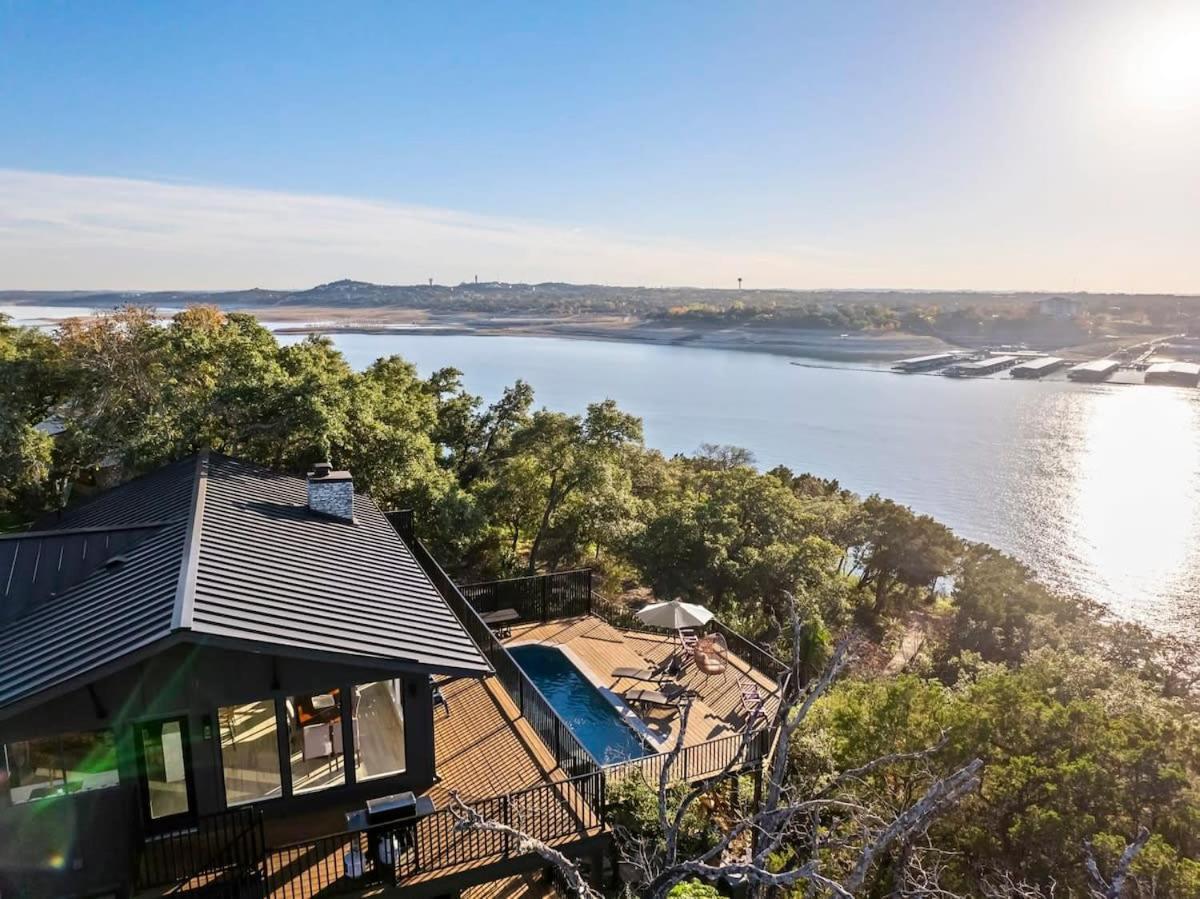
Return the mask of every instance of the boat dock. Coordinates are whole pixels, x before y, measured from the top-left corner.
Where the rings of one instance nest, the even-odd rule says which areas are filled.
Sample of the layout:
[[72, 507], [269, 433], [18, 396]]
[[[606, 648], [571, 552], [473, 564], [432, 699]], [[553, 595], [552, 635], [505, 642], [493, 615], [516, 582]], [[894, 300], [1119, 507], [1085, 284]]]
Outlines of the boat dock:
[[906, 359], [896, 362], [892, 367], [894, 371], [909, 373], [929, 371], [940, 369], [966, 358], [966, 354], [957, 352], [942, 353]]
[[1150, 365], [1145, 371], [1144, 384], [1163, 384], [1196, 388], [1200, 383], [1200, 364], [1185, 362], [1159, 362]]
[[1010, 372], [1011, 377], [1023, 379], [1037, 379], [1065, 367], [1068, 363], [1065, 359], [1049, 356], [1044, 356], [1024, 361], [1013, 367]]
[[1100, 359], [1086, 362], [1073, 366], [1067, 373], [1067, 377], [1072, 380], [1095, 382], [1106, 381], [1120, 369], [1120, 362], [1112, 359]]
[[950, 366], [943, 371], [944, 375], [952, 377], [979, 377], [991, 374], [1011, 367], [1021, 362], [1021, 358], [1013, 355], [1003, 355], [999, 356], [993, 356], [980, 360], [955, 364]]

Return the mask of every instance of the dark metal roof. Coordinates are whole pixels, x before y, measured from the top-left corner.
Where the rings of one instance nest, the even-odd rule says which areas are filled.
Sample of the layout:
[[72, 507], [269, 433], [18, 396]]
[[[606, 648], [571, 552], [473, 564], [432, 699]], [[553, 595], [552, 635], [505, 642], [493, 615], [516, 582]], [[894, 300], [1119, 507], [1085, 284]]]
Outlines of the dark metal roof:
[[185, 519], [164, 526], [127, 553], [126, 563], [99, 570], [72, 589], [46, 600], [19, 619], [8, 623], [0, 634], [0, 703], [2, 707], [105, 666], [170, 635], [181, 554], [187, 532]]
[[369, 498], [355, 495], [355, 522], [336, 521], [307, 511], [307, 482], [224, 456], [201, 454], [161, 468], [42, 523], [43, 530], [0, 540], [0, 709], [115, 663], [160, 640], [227, 641], [286, 652], [326, 654], [383, 664], [459, 673], [487, 673], [488, 664], [398, 535]]
[[114, 526], [145, 522], [176, 520], [187, 516], [192, 497], [197, 457], [193, 456], [163, 466], [135, 479], [99, 494], [87, 501], [63, 511], [49, 514], [34, 526], [38, 529], [71, 529]]
[[159, 530], [162, 523], [147, 523], [122, 527], [30, 532], [0, 537], [0, 627], [20, 617], [31, 608], [85, 580], [103, 565], [109, 563]]
[[354, 523], [314, 515], [307, 510], [307, 482], [225, 457], [213, 456], [208, 466], [191, 617], [187, 625], [197, 632], [385, 659], [404, 658], [432, 666], [472, 670], [488, 670], [479, 650], [389, 523], [369, 498], [356, 494]]

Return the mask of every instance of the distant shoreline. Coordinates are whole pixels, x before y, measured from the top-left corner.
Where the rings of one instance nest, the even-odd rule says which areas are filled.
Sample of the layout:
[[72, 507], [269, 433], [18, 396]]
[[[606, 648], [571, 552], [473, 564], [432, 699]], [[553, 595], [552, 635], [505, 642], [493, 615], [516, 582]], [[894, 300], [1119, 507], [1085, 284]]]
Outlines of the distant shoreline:
[[572, 316], [494, 316], [475, 313], [436, 314], [408, 309], [374, 310], [368, 319], [358, 310], [319, 308], [245, 308], [280, 334], [401, 334], [407, 336], [518, 336], [610, 341], [744, 351], [831, 361], [889, 361], [953, 348], [937, 338], [901, 333], [869, 334], [756, 326], [748, 327], [706, 327], [693, 324], [681, 325], [614, 315]]
[[[459, 311], [439, 312], [402, 306], [277, 305], [250, 302], [221, 304], [222, 310], [251, 313], [278, 334], [346, 334], [434, 336], [515, 336], [607, 341], [755, 352], [791, 358], [836, 362], [886, 363], [900, 359], [959, 349], [977, 350], [983, 345], [975, 341], [961, 344], [926, 335], [892, 331], [840, 333], [831, 329], [803, 329], [758, 322], [730, 325], [692, 320], [671, 321], [663, 318], [607, 313], [549, 314]], [[1043, 350], [1065, 356], [1087, 358], [1106, 355], [1131, 339], [1116, 336], [1086, 344], [1060, 347], [1042, 346]], [[49, 302], [23, 299], [0, 302], [0, 308], [38, 307], [65, 311], [78, 308], [64, 298]], [[45, 321], [63, 317], [48, 313]], [[162, 305], [164, 312], [177, 307]]]

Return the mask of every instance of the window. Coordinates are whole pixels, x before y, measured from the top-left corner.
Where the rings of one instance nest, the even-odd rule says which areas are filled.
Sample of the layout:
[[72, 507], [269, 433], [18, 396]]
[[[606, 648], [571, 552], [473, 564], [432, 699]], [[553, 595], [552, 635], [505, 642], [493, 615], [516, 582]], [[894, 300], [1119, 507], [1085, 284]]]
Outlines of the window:
[[42, 798], [118, 786], [119, 780], [114, 739], [110, 731], [75, 733], [46, 738], [10, 743], [3, 747], [3, 759], [12, 803], [19, 804]]
[[147, 810], [152, 820], [158, 821], [188, 815], [193, 809], [186, 720], [181, 717], [140, 723], [136, 726], [141, 756], [143, 784], [148, 804]]
[[388, 680], [356, 686], [353, 712], [355, 737], [356, 777], [360, 782], [405, 771], [405, 731], [402, 698], [402, 681]]
[[276, 722], [276, 707], [273, 699], [220, 708], [217, 714], [226, 800], [228, 807], [275, 797], [281, 795], [281, 774]]
[[337, 689], [328, 692], [290, 697], [286, 702], [288, 723], [290, 764], [294, 794], [300, 794], [344, 784], [345, 780], [340, 693]]

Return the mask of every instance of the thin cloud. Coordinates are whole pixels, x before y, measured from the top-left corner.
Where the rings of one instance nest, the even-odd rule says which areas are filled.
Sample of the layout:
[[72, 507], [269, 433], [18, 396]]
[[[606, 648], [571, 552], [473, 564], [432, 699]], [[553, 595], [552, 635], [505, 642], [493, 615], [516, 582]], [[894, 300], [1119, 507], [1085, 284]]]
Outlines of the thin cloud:
[[834, 281], [844, 258], [806, 246], [785, 252], [733, 253], [712, 247], [646, 237], [628, 237], [584, 229], [352, 198], [130, 179], [0, 169], [0, 287], [12, 289], [217, 289], [255, 286], [296, 288], [345, 277], [388, 283], [413, 283], [432, 277], [445, 284], [473, 277], [513, 281], [553, 280], [635, 284], [689, 284], [732, 286], [740, 275], [761, 286]]

